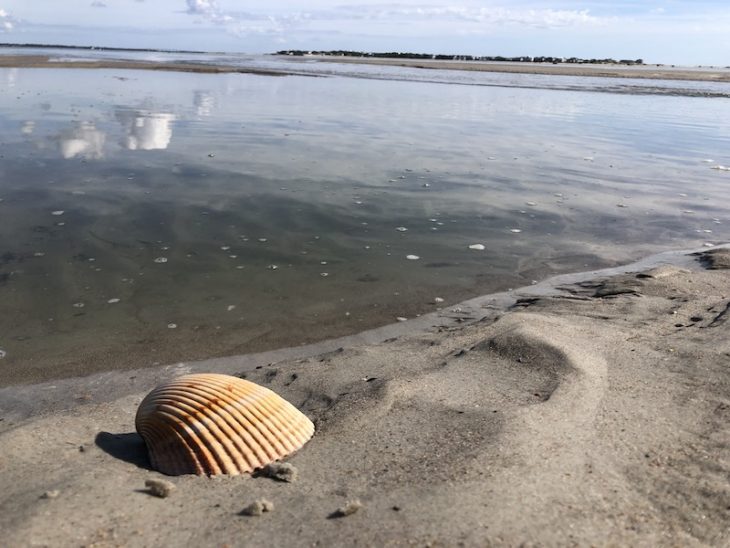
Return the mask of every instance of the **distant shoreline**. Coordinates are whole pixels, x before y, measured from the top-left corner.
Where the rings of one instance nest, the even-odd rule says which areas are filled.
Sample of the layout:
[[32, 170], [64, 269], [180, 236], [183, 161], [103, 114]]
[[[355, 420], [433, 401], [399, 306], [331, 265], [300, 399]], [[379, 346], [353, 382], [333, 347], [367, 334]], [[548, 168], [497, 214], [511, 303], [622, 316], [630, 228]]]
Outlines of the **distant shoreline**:
[[372, 58], [328, 55], [327, 56], [287, 57], [294, 59], [313, 59], [319, 62], [328, 62], [379, 65], [442, 70], [454, 70], [507, 73], [534, 74], [591, 77], [628, 78], [663, 80], [703, 81], [718, 82], [730, 82], [730, 70], [715, 68], [675, 68], [663, 66], [648, 65], [634, 66], [574, 64], [557, 64], [511, 63], [480, 61], [462, 61], [440, 60]]
[[[730, 70], [726, 69], [660, 67], [646, 64], [640, 67], [595, 65], [514, 63], [408, 59], [364, 58], [325, 56], [292, 57], [288, 56], [277, 56], [296, 62], [315, 61], [319, 63], [339, 63], [362, 64], [430, 69], [569, 76], [580, 77], [623, 78], [716, 82], [730, 82]], [[51, 56], [41, 55], [0, 55], [0, 68], [53, 68], [147, 70], [204, 73], [244, 73], [277, 76], [301, 73], [290, 70], [270, 70], [230, 65], [214, 65], [187, 61], [173, 62], [157, 62], [130, 60], [100, 59], [92, 60], [59, 60]]]

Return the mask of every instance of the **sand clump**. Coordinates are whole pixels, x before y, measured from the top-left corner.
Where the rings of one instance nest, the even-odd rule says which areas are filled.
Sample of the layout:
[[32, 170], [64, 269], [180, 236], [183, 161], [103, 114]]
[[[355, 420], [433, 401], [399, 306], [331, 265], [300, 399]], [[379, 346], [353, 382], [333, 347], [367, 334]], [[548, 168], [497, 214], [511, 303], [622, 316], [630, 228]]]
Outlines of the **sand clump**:
[[262, 471], [263, 475], [269, 477], [278, 481], [290, 483], [296, 481], [298, 477], [298, 469], [290, 463], [273, 462], [264, 467]]
[[254, 501], [246, 506], [242, 511], [241, 509], [240, 515], [249, 516], [260, 516], [264, 513], [268, 512], [272, 512], [274, 509], [274, 504], [270, 501], [266, 499], [260, 499]]
[[354, 499], [346, 502], [343, 506], [334, 511], [330, 516], [332, 518], [337, 518], [346, 517], [356, 513], [364, 506], [358, 499]]
[[159, 498], [168, 498], [176, 489], [175, 484], [169, 481], [160, 479], [149, 479], [145, 481], [145, 486], [150, 494]]

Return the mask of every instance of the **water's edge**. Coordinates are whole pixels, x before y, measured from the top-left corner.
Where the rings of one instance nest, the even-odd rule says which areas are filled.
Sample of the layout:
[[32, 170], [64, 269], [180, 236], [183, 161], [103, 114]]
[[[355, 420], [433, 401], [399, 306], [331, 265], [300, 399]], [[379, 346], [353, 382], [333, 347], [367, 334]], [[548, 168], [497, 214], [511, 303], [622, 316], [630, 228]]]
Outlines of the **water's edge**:
[[156, 384], [182, 374], [212, 371], [229, 374], [245, 373], [262, 366], [269, 366], [283, 361], [308, 358], [337, 350], [341, 348], [377, 344], [387, 339], [431, 331], [435, 329], [472, 325], [477, 322], [493, 320], [513, 306], [519, 298], [561, 294], [560, 287], [590, 280], [632, 272], [642, 271], [662, 265], [671, 265], [692, 270], [701, 269], [693, 254], [719, 248], [730, 248], [730, 244], [726, 243], [710, 248], [671, 251], [652, 255], [632, 263], [616, 267], [554, 276], [536, 284], [509, 291], [479, 296], [405, 322], [391, 324], [352, 335], [301, 346], [285, 348], [259, 353], [238, 355], [136, 370], [110, 371], [81, 377], [67, 378], [35, 384], [13, 385], [0, 388], [0, 413], [4, 419], [0, 423], [0, 431], [11, 429], [19, 422], [35, 416], [71, 409], [83, 405], [104, 403], [126, 396], [151, 390]]

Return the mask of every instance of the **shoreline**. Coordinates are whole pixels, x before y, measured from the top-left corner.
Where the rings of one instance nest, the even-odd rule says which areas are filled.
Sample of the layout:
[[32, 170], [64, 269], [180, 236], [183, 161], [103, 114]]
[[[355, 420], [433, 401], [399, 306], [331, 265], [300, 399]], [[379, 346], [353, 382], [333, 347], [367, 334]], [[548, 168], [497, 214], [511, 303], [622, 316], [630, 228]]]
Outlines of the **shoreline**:
[[535, 284], [479, 296], [400, 322], [392, 323], [348, 335], [301, 345], [250, 353], [166, 364], [152, 367], [112, 369], [74, 376], [14, 383], [0, 386], [0, 414], [20, 421], [36, 415], [70, 409], [93, 402], [100, 403], [131, 394], [147, 385], [156, 384], [182, 374], [212, 371], [229, 374], [252, 372], [260, 367], [288, 360], [301, 360], [347, 347], [378, 344], [387, 339], [418, 335], [434, 330], [458, 329], [494, 318], [508, 311], [519, 299], [560, 295], [560, 286], [578, 284], [602, 277], [609, 277], [669, 265], [690, 269], [700, 269], [692, 255], [712, 249], [730, 249], [730, 244], [720, 244], [712, 248], [705, 247], [689, 250], [676, 250], [657, 253], [624, 265], [551, 276]]
[[[319, 56], [296, 57], [277, 55], [276, 58], [302, 63], [313, 60], [319, 63], [361, 64], [429, 69], [563, 76], [632, 79], [714, 82], [730, 82], [730, 69], [712, 68], [672, 68], [647, 65], [641, 68], [631, 67], [615, 67], [603, 65], [593, 65], [510, 63], [470, 61], [419, 60]], [[216, 65], [186, 61], [176, 62], [158, 62], [108, 59], [99, 59], [91, 61], [79, 60], [54, 60], [54, 56], [14, 54], [0, 56], [0, 68], [62, 68], [87, 69], [151, 70], [218, 74], [235, 73], [275, 76], [293, 75], [314, 77], [320, 75], [290, 70], [272, 70], [230, 65]]]
[[[609, 544], [639, 546], [720, 546], [728, 534], [727, 511], [730, 471], [726, 450], [730, 440], [730, 346], [726, 335], [730, 320], [730, 244], [710, 249], [665, 253], [619, 268], [556, 277], [535, 286], [467, 301], [438, 327], [422, 317], [423, 325], [398, 325], [316, 348], [168, 366], [145, 376], [129, 372], [0, 391], [2, 418], [0, 422], [0, 526], [9, 545], [51, 546], [195, 544], [267, 545], [337, 545], [346, 537], [367, 545], [559, 546]], [[230, 372], [276, 391], [315, 422], [315, 436], [287, 461], [298, 473], [294, 483], [278, 482], [261, 474], [234, 476], [164, 476], [152, 469], [144, 443], [134, 429], [134, 415], [142, 399], [161, 379], [199, 370]], [[175, 485], [168, 499], [155, 496], [144, 483], [164, 479]], [[264, 516], [248, 516], [243, 509], [262, 498], [270, 502]], [[26, 417], [8, 415], [7, 405], [18, 407], [26, 402]], [[349, 504], [358, 506], [353, 514], [336, 512]]]
[[0, 55], [0, 68], [22, 68], [93, 69], [144, 70], [218, 74], [237, 73], [267, 76], [280, 76], [289, 75], [286, 72], [242, 67], [185, 62], [167, 62], [163, 63], [143, 61], [101, 59], [92, 61], [76, 60], [53, 60], [53, 56], [35, 55]]
[[[645, 65], [641, 68], [629, 67], [615, 67], [608, 65], [541, 64], [525, 63], [511, 63], [476, 61], [461, 61], [372, 58], [360, 58], [345, 56], [309, 56], [302, 59], [313, 59], [319, 62], [324, 62], [377, 65], [442, 70], [456, 70], [486, 72], [586, 77], [613, 78], [624, 78], [658, 80], [701, 81], [710, 82], [730, 82], [730, 69], [704, 68], [673, 68]], [[292, 57], [280, 56], [289, 59]]]

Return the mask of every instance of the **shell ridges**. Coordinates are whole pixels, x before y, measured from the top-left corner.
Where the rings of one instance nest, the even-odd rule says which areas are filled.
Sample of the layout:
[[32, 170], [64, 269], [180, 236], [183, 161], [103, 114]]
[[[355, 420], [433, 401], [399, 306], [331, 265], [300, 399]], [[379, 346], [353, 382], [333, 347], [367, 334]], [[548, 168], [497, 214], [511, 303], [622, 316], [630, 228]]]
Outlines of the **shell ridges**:
[[191, 374], [176, 378], [157, 387], [146, 396], [138, 408], [135, 423], [137, 431], [146, 443], [153, 468], [168, 475], [195, 474], [217, 475], [221, 474], [236, 475], [253, 471], [300, 449], [314, 434], [314, 426], [308, 418], [291, 404], [269, 389], [240, 378], [219, 374]]

